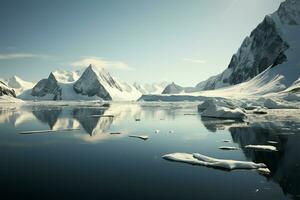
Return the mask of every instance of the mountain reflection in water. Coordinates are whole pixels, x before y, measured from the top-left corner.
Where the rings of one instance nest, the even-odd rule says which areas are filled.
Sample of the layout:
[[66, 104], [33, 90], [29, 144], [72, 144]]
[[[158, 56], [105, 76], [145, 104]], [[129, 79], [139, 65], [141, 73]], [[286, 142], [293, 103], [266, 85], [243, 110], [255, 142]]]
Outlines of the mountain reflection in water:
[[[0, 109], [0, 125], [10, 125], [14, 128], [8, 129], [17, 133], [23, 131], [34, 131], [39, 129], [44, 130], [48, 129], [56, 131], [51, 138], [42, 141], [56, 143], [61, 141], [59, 130], [68, 129], [73, 129], [75, 130], [67, 133], [67, 140], [75, 139], [85, 142], [90, 142], [95, 143], [109, 139], [120, 139], [126, 137], [126, 144], [130, 150], [131, 143], [145, 145], [156, 145], [160, 151], [160, 155], [174, 151], [181, 151], [194, 152], [199, 150], [197, 144], [194, 146], [190, 145], [190, 140], [197, 141], [199, 138], [204, 141], [203, 147], [208, 139], [220, 133], [227, 133], [233, 142], [241, 148], [242, 154], [246, 160], [250, 160], [258, 163], [265, 163], [271, 171], [270, 175], [264, 176], [271, 182], [278, 184], [284, 193], [293, 198], [297, 199], [300, 192], [300, 156], [299, 152], [300, 142], [300, 126], [299, 111], [292, 113], [279, 113], [279, 111], [263, 116], [250, 116], [248, 122], [237, 122], [233, 120], [220, 120], [212, 118], [201, 118], [197, 112], [196, 103], [114, 103], [107, 107], [102, 107], [98, 105], [92, 105], [86, 106], [82, 105], [74, 106], [62, 105], [64, 106], [54, 105], [43, 106], [39, 105], [23, 105], [6, 107]], [[39, 134], [24, 136], [16, 133], [12, 138], [11, 134], [2, 138], [1, 145], [13, 145], [20, 146], [26, 144], [42, 144], [38, 137]], [[244, 149], [245, 146], [250, 144], [263, 145], [267, 144], [276, 146], [279, 151], [275, 152], [258, 151], [251, 149]], [[137, 134], [150, 135], [150, 139], [142, 143], [140, 141], [129, 139], [128, 134]], [[190, 133], [194, 126], [197, 131], [197, 126], [202, 126], [206, 133]], [[230, 153], [221, 151], [221, 155], [230, 157]], [[159, 141], [167, 139], [167, 144]], [[213, 152], [220, 152], [217, 147]], [[155, 133], [155, 129], [161, 129], [159, 132]], [[178, 143], [172, 138], [180, 139]], [[162, 161], [165, 166], [169, 164]], [[0, 137], [5, 134], [2, 131]], [[222, 145], [222, 143], [214, 145]], [[271, 144], [270, 141], [275, 142]]]

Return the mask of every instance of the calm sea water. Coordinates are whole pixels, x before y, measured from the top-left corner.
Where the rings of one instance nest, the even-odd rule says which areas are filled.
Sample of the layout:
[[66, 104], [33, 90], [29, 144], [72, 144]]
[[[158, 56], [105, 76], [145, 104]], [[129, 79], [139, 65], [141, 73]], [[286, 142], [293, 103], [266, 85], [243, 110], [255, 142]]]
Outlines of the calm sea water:
[[[219, 199], [226, 200], [241, 199], [245, 200], [252, 199], [265, 200], [300, 199], [300, 124], [292, 120], [271, 119], [251, 124], [244, 124], [226, 120], [222, 121], [213, 119], [201, 119], [194, 103], [153, 104], [123, 103], [115, 103], [106, 108], [88, 105], [52, 105], [44, 106], [38, 105], [8, 106], [0, 108], [0, 184], [1, 196], [7, 199], [183, 199]], [[218, 158], [255, 161], [267, 164], [271, 171], [271, 175], [265, 176], [261, 175], [254, 170], [241, 170], [227, 171], [204, 167], [166, 161], [160, 156], [175, 152], [199, 153]], [[248, 144], [266, 144], [268, 140], [277, 141], [278, 152], [271, 152], [248, 150], [242, 148]], [[217, 147], [225, 145], [241, 147], [238, 151], [220, 151]], [[149, 136], [149, 140], [127, 137], [132, 134]], [[33, 133], [26, 131], [54, 130], [53, 132]], [[224, 139], [234, 141], [231, 143], [221, 143]]]

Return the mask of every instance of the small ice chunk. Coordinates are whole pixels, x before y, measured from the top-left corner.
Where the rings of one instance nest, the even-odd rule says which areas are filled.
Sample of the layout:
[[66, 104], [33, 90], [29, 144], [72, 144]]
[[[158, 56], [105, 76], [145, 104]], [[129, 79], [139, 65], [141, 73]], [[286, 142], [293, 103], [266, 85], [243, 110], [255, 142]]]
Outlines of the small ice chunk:
[[143, 140], [147, 140], [149, 137], [145, 135], [129, 135], [129, 137], [142, 139]]
[[267, 175], [271, 173], [269, 169], [267, 168], [258, 168], [257, 170], [260, 174]]
[[238, 147], [224, 146], [220, 146], [219, 149], [224, 150], [239, 150], [239, 148]]
[[159, 133], [161, 131], [157, 129], [156, 131], [155, 129], [155, 133]]
[[269, 145], [246, 145], [245, 148], [259, 150], [273, 151], [277, 151], [277, 148], [275, 146]]
[[273, 141], [266, 141], [270, 144], [277, 144], [279, 142]]
[[195, 165], [199, 165], [216, 168], [231, 170], [238, 169], [251, 169], [266, 168], [266, 165], [262, 163], [257, 163], [246, 161], [228, 160], [222, 159], [218, 159], [211, 157], [210, 157], [197, 153], [189, 154], [191, 153], [170, 153], [172, 154], [167, 154], [161, 157], [163, 158], [170, 161], [181, 162], [190, 164]]
[[44, 130], [30, 131], [26, 131], [18, 133], [20, 134], [29, 134], [44, 133], [59, 132], [63, 132], [77, 130], [81, 130], [77, 128], [73, 129], [74, 128], [68, 128], [70, 129], [66, 129], [50, 130]]
[[169, 133], [174, 133], [174, 131], [173, 130], [169, 130]]
[[231, 141], [232, 140], [228, 140], [225, 139], [221, 141], [225, 143], [230, 143]]

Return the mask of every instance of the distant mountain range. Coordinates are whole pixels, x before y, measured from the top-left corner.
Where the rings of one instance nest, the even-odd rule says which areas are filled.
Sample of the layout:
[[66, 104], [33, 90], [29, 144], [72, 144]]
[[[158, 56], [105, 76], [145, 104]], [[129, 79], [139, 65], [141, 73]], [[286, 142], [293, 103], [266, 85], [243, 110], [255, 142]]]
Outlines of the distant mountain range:
[[125, 101], [137, 100], [142, 94], [160, 94], [168, 82], [162, 82], [150, 84], [141, 84], [136, 82], [132, 85], [121, 81], [111, 76], [109, 72], [102, 68], [91, 65], [86, 68], [87, 69], [76, 71], [70, 71], [58, 70], [51, 72], [48, 77], [37, 82], [36, 84], [22, 80], [21, 78], [14, 76], [8, 79], [2, 79], [0, 87], [2, 92], [0, 96], [7, 95], [25, 100], [95, 100], [100, 99], [104, 100]]
[[126, 101], [137, 100], [142, 95], [155, 95], [157, 100], [159, 95], [177, 94], [189, 96], [203, 96], [207, 95], [212, 96], [224, 95], [228, 96], [257, 95], [263, 95], [269, 93], [277, 93], [281, 91], [287, 91], [289, 87], [294, 87], [293, 91], [299, 87], [300, 67], [300, 0], [287, 0], [282, 2], [277, 11], [270, 15], [267, 15], [261, 23], [251, 32], [250, 36], [246, 37], [238, 50], [232, 57], [228, 66], [223, 72], [197, 84], [195, 87], [183, 87], [173, 83], [169, 84], [165, 82], [150, 84], [145, 84], [135, 83], [131, 85], [118, 80], [110, 75], [105, 69], [99, 68], [91, 65], [83, 71], [69, 72], [60, 70], [50, 73], [49, 77], [41, 80], [36, 84], [24, 81], [16, 76], [6, 80], [2, 80], [0, 87], [0, 96], [18, 97], [25, 100], [93, 100], [97, 99], [121, 101]]

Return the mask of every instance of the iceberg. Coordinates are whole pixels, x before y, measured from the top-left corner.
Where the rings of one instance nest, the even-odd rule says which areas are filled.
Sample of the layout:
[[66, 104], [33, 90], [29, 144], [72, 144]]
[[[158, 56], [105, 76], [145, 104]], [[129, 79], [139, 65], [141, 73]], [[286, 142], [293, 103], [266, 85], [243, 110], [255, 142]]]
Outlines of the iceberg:
[[228, 100], [214, 99], [209, 99], [211, 100], [207, 100], [203, 103], [198, 106], [198, 111], [200, 111], [202, 117], [211, 117], [215, 118], [232, 119], [240, 120], [242, 121], [246, 119], [246, 115], [245, 111], [237, 106], [232, 102]]

